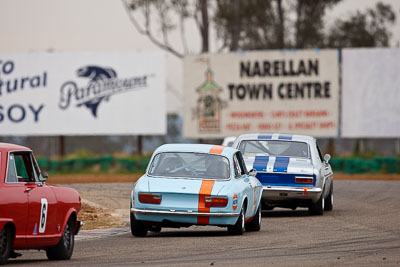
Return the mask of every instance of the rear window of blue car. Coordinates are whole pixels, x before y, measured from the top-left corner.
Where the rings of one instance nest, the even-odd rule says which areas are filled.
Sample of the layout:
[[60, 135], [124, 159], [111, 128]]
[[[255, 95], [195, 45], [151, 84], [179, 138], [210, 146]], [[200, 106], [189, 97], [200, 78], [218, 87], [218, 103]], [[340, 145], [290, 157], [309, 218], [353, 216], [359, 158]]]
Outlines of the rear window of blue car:
[[230, 175], [229, 161], [225, 156], [202, 153], [178, 152], [164, 152], [156, 155], [153, 160], [150, 166], [149, 172], [148, 174], [153, 176], [172, 177], [196, 178], [205, 179], [229, 179]]
[[291, 141], [271, 140], [245, 140], [240, 143], [239, 149], [242, 153], [244, 157], [261, 156], [272, 156], [291, 157], [308, 158], [310, 157], [309, 148], [308, 144], [304, 142]]

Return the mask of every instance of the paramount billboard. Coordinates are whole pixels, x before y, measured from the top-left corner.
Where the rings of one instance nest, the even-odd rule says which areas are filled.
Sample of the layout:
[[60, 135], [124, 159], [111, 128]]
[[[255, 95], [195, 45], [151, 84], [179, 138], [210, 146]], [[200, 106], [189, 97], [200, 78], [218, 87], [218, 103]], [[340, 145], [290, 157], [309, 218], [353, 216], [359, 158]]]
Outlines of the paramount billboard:
[[185, 103], [184, 136], [188, 138], [220, 138], [231, 135], [238, 135], [249, 132], [279, 132], [305, 134], [316, 136], [333, 137], [338, 135], [339, 79], [338, 50], [319, 50], [248, 52], [217, 54], [205, 54], [197, 56], [189, 56], [184, 59], [184, 97]]
[[0, 54], [0, 135], [97, 135], [166, 134], [165, 75], [165, 61], [163, 53], [145, 53], [123, 52], [121, 53], [14, 53]]

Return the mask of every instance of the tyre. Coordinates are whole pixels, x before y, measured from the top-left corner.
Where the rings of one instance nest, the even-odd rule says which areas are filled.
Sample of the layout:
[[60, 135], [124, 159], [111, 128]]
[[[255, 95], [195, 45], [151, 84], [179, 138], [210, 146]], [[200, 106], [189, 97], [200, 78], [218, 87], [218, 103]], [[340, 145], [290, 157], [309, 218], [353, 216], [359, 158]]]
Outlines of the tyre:
[[130, 216], [131, 232], [133, 236], [138, 237], [145, 237], [147, 234], [148, 230], [148, 226], [136, 220], [135, 216], [131, 213]]
[[161, 232], [162, 228], [159, 226], [153, 225], [151, 226], [150, 226], [148, 230], [152, 232], [156, 232], [157, 233]]
[[274, 208], [275, 207], [264, 203], [262, 203], [262, 210], [273, 210]]
[[67, 223], [65, 227], [61, 238], [59, 242], [56, 246], [46, 249], [46, 254], [48, 259], [51, 260], [69, 260], [71, 257], [73, 252], [74, 246], [74, 221], [71, 217]]
[[261, 211], [261, 204], [260, 204], [256, 213], [254, 217], [249, 223], [245, 224], [245, 227], [246, 231], [259, 231], [261, 227], [262, 216]]
[[323, 194], [321, 194], [321, 196], [317, 202], [316, 203], [312, 203], [309, 207], [309, 214], [312, 215], [323, 215], [324, 211], [324, 207], [325, 199], [323, 196]]
[[228, 226], [228, 233], [232, 235], [241, 235], [244, 233], [245, 229], [245, 219], [244, 217], [245, 211], [242, 209], [236, 223], [234, 225]]
[[330, 190], [328, 195], [325, 200], [325, 205], [324, 209], [325, 211], [329, 211], [333, 210], [333, 204], [334, 200], [333, 195], [333, 182], [331, 182]]
[[12, 237], [12, 229], [11, 231], [10, 227], [3, 227], [3, 228], [0, 233], [0, 265], [2, 265], [6, 264], [10, 254], [11, 249]]

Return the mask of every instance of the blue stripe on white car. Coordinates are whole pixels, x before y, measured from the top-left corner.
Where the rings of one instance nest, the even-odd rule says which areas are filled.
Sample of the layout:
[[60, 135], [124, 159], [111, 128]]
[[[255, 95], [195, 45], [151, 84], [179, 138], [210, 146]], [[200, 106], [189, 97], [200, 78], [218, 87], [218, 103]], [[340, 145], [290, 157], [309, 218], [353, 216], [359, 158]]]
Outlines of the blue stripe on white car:
[[272, 139], [272, 135], [268, 135], [260, 134], [258, 137], [258, 139], [264, 140], [268, 140]]
[[281, 140], [292, 140], [292, 135], [279, 135], [278, 139]]
[[259, 171], [265, 172], [266, 170], [269, 159], [269, 156], [256, 156], [253, 164], [253, 168]]
[[287, 172], [287, 169], [289, 164], [290, 158], [288, 157], [276, 157], [275, 163], [273, 169], [274, 172]]
[[245, 157], [244, 159], [247, 170], [255, 169], [259, 172], [280, 173], [299, 173], [311, 175], [313, 174], [313, 168], [311, 164], [310, 159], [301, 159], [286, 157], [264, 156], [257, 156], [253, 157]]

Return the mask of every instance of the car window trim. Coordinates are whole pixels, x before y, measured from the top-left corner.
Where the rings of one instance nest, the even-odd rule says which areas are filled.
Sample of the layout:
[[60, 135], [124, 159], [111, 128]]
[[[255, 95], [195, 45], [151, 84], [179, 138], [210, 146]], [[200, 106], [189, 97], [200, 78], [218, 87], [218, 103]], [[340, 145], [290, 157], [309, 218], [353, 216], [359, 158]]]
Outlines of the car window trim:
[[[234, 166], [234, 170], [235, 176], [234, 178], [238, 179], [243, 175], [241, 174], [236, 172], [238, 171], [236, 166], [235, 163], [236, 162], [233, 162]], [[236, 155], [238, 154], [236, 152], [233, 156], [233, 158], [235, 158], [239, 165], [239, 161]], [[235, 159], [232, 159], [234, 160], [235, 160]]]
[[246, 165], [244, 161], [243, 155], [242, 155], [241, 151], [237, 151], [239, 152], [235, 153], [239, 155], [237, 156], [239, 161], [240, 168], [241, 168], [243, 172], [244, 173], [240, 175], [246, 175], [248, 171]]
[[36, 169], [40, 167], [38, 166], [36, 166], [35, 162], [36, 160], [33, 154], [33, 152], [31, 152], [30, 155], [30, 161], [32, 166], [32, 170], [35, 177], [34, 176], [35, 182], [35, 183], [37, 182], [41, 183], [40, 178], [40, 173], [39, 169]]
[[[17, 182], [8, 182], [7, 179], [9, 163], [9, 160], [10, 154], [17, 152], [26, 153], [30, 153], [31, 157], [33, 155], [33, 151], [31, 150], [11, 150], [7, 152], [7, 159], [6, 166], [7, 164], [6, 171], [5, 180], [5, 184], [19, 184], [23, 185], [30, 184], [38, 184], [42, 182], [36, 180], [36, 178], [35, 177], [35, 182], [19, 182], [18, 179], [18, 175], [17, 178]], [[14, 163], [15, 172], [17, 175], [17, 172], [15, 162]], [[32, 160], [31, 158], [31, 162], [32, 164]]]
[[318, 157], [320, 160], [322, 164], [324, 161], [323, 157], [322, 156], [321, 149], [320, 151], [319, 145], [317, 141], [315, 141], [316, 146], [318, 154]]

